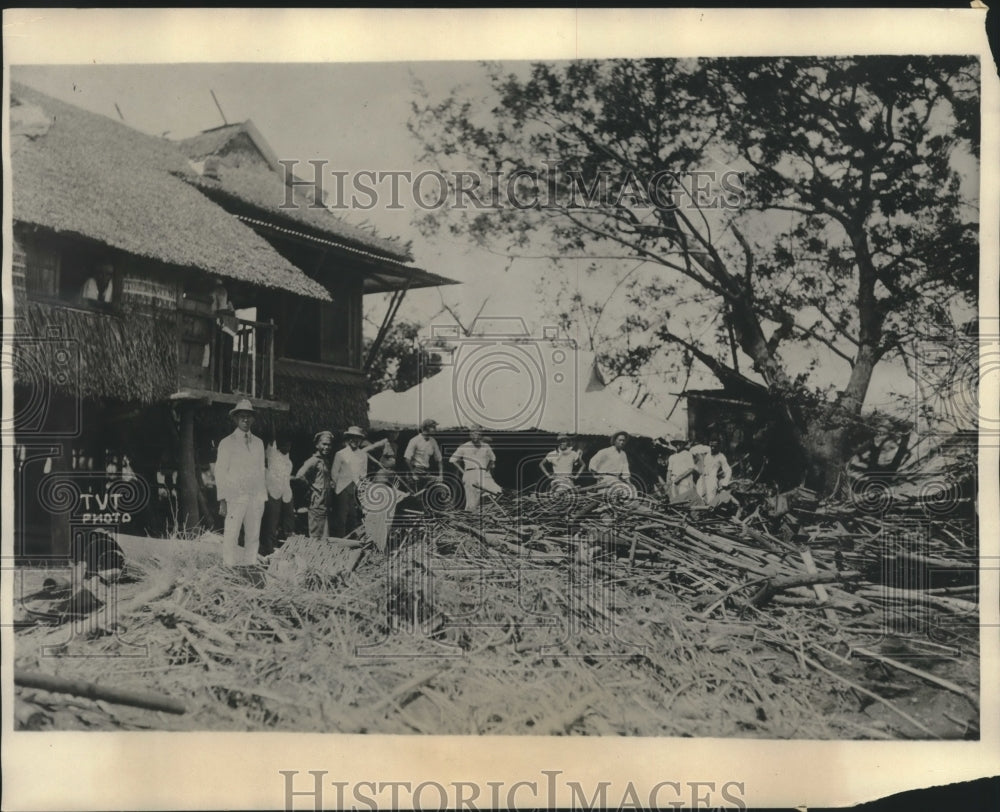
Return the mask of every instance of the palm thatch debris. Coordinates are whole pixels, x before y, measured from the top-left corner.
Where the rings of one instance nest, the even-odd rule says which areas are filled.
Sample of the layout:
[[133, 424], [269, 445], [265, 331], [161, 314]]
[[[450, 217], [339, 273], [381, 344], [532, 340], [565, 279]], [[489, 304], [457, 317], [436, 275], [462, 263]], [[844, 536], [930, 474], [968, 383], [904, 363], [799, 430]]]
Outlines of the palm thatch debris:
[[[521, 497], [496, 502], [481, 521], [464, 513], [405, 513], [397, 518], [386, 554], [367, 542], [339, 546], [330, 566], [223, 568], [212, 555], [165, 554], [172, 541], [149, 542], [160, 557], [132, 555], [120, 580], [98, 595], [103, 606], [62, 623], [29, 612], [37, 600], [25, 571], [15, 667], [130, 690], [162, 693], [183, 704], [188, 713], [173, 715], [19, 686], [18, 727], [68, 729], [275, 730], [374, 733], [702, 736], [830, 739], [977, 738], [979, 707], [977, 547], [971, 521], [945, 515], [915, 523], [906, 515], [865, 516], [842, 505], [820, 505], [799, 518], [798, 531], [781, 536], [758, 513], [742, 521], [678, 511], [645, 497], [615, 504], [583, 492], [570, 500]], [[211, 551], [209, 541], [180, 545]]]

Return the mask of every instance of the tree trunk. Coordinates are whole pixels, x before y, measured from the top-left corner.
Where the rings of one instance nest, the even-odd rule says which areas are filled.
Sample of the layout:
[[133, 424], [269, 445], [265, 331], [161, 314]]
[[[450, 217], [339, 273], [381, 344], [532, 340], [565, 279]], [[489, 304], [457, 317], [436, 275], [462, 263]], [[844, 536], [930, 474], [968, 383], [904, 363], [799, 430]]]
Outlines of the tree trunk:
[[194, 428], [194, 404], [185, 402], [180, 405], [180, 428], [178, 462], [178, 487], [179, 507], [178, 524], [186, 530], [196, 528], [200, 523], [200, 514], [198, 493], [199, 489], [195, 457]]
[[827, 421], [821, 420], [808, 427], [804, 437], [807, 465], [804, 473], [805, 485], [823, 496], [830, 495], [836, 489], [848, 458], [847, 428], [842, 426], [831, 428], [824, 425]]

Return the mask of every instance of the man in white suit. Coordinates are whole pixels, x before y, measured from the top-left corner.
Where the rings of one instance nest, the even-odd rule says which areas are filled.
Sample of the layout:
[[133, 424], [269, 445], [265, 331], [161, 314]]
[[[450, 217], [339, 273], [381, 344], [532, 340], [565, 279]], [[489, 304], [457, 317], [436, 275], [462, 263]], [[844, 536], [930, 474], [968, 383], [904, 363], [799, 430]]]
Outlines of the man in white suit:
[[[229, 412], [236, 424], [235, 430], [219, 442], [215, 473], [220, 515], [224, 517], [223, 562], [228, 566], [256, 564], [262, 518], [267, 498], [265, 471], [265, 450], [262, 440], [251, 432], [254, 416], [253, 405], [244, 398]], [[241, 526], [244, 531], [244, 549], [240, 550], [238, 543]]]

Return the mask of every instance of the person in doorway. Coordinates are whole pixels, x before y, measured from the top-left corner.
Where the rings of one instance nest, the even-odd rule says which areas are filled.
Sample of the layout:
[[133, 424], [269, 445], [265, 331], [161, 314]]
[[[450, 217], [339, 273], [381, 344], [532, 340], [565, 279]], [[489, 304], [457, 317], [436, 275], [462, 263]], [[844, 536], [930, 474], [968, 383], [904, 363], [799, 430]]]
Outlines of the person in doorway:
[[344, 433], [345, 446], [334, 455], [331, 473], [333, 504], [333, 515], [331, 523], [331, 535], [338, 538], [343, 538], [361, 524], [360, 506], [358, 500], [358, 485], [367, 477], [369, 454], [386, 445], [387, 439], [362, 447], [365, 437], [364, 431], [359, 426], [350, 426]]
[[81, 299], [85, 301], [108, 305], [112, 304], [114, 293], [113, 266], [108, 261], [98, 264], [95, 276], [89, 277], [85, 282], [81, 291]]
[[440, 447], [433, 435], [437, 425], [436, 421], [429, 419], [422, 422], [419, 434], [412, 438], [408, 444], [404, 456], [404, 460], [413, 477], [415, 490], [419, 491], [430, 484], [434, 475], [432, 471], [432, 463], [437, 467], [436, 479], [443, 482], [443, 458]]
[[624, 449], [630, 436], [624, 431], [618, 431], [612, 437], [610, 446], [599, 451], [591, 458], [589, 468], [597, 477], [599, 485], [606, 488], [618, 482], [630, 480], [630, 473], [628, 457]]
[[560, 433], [557, 438], [557, 448], [549, 452], [541, 462], [539, 466], [544, 476], [550, 480], [550, 489], [573, 487], [574, 479], [578, 469], [583, 465], [580, 452], [572, 447], [570, 435]]
[[[219, 442], [215, 472], [219, 503], [219, 513], [225, 520], [223, 544], [223, 561], [228, 566], [256, 564], [262, 517], [267, 497], [265, 474], [265, 450], [262, 440], [251, 432], [254, 418], [254, 408], [248, 400], [243, 399], [229, 412], [236, 424], [234, 431]], [[244, 547], [241, 555], [238, 540], [241, 527], [244, 533]]]
[[474, 427], [469, 431], [469, 440], [457, 448], [449, 461], [461, 471], [465, 496], [465, 511], [474, 512], [478, 510], [483, 493], [499, 494], [503, 491], [493, 478], [492, 473], [496, 460], [495, 454], [490, 446], [483, 441], [481, 429]]
[[314, 435], [315, 452], [300, 468], [296, 474], [295, 479], [305, 482], [309, 489], [308, 520], [309, 537], [314, 538], [324, 538], [329, 535], [328, 516], [328, 509], [330, 501], [330, 493], [333, 435], [331, 431], [323, 430]]
[[221, 392], [228, 393], [233, 392], [233, 359], [238, 326], [238, 320], [227, 290], [221, 279], [216, 278], [212, 293], [212, 309], [216, 316], [217, 380]]
[[274, 552], [279, 538], [286, 538], [294, 532], [294, 508], [291, 481], [293, 466], [289, 455], [291, 443], [287, 435], [278, 434], [273, 443], [266, 448], [266, 479], [268, 498], [263, 519], [261, 553], [266, 556]]

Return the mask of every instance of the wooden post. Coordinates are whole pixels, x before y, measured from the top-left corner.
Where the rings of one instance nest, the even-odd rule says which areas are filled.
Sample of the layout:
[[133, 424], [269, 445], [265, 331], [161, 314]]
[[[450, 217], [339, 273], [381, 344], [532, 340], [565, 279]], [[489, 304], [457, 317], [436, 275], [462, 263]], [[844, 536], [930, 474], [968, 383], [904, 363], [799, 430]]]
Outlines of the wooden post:
[[274, 374], [275, 352], [275, 323], [273, 318], [269, 318], [269, 322], [270, 326], [268, 344], [268, 371], [267, 378], [268, 382], [267, 399], [272, 399], [274, 391]]
[[178, 524], [185, 529], [192, 529], [200, 523], [200, 514], [198, 494], [199, 487], [197, 471], [195, 462], [194, 419], [195, 403], [185, 401], [180, 404], [180, 437], [178, 459], [178, 485], [179, 507]]
[[210, 389], [214, 391], [222, 391], [222, 387], [219, 381], [218, 361], [220, 350], [219, 328], [216, 320], [213, 320], [211, 328], [210, 372], [211, 378]]
[[[51, 555], [58, 557], [68, 557], [70, 553], [70, 513], [51, 512], [50, 517], [51, 546], [50, 551]], [[57, 454], [53, 456], [51, 470], [53, 474], [71, 471], [72, 440], [66, 439], [59, 443]]]
[[250, 397], [257, 397], [255, 387], [255, 373], [254, 360], [256, 333], [256, 327], [252, 324], [248, 324], [246, 329], [244, 341], [245, 346], [246, 382], [246, 389]]

